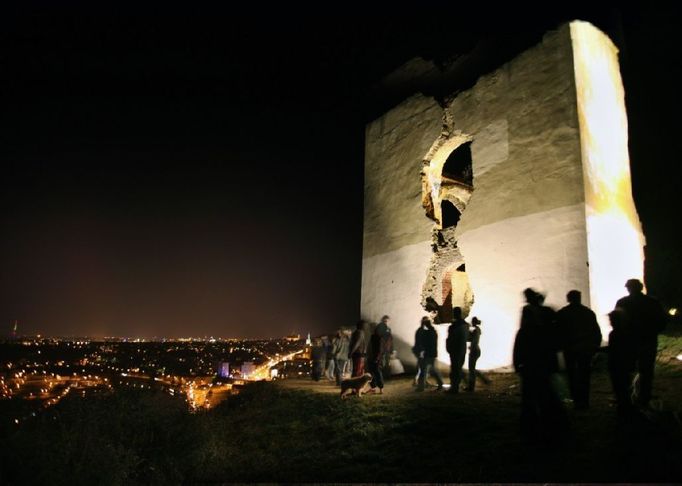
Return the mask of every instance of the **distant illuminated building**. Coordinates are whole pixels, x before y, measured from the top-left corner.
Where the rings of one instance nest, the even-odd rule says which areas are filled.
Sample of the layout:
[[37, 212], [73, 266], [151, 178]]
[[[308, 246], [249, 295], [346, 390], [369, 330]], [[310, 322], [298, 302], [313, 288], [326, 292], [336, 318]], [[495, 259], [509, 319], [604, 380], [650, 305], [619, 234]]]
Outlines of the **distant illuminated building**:
[[300, 334], [292, 334], [287, 336], [284, 338], [288, 341], [293, 342], [299, 341], [301, 338]]
[[15, 320], [11, 334], [11, 339], [13, 340], [17, 339], [18, 333], [18, 322], [19, 321]]
[[273, 379], [278, 377], [279, 373], [278, 369], [277, 368], [273, 368], [271, 369], [270, 370], [270, 377], [273, 378]]
[[218, 365], [218, 372], [217, 370], [218, 377], [223, 378], [228, 378], [230, 369], [229, 362], [220, 362]]
[[246, 361], [248, 362], [244, 362], [241, 366], [241, 376], [244, 378], [248, 378], [255, 373], [256, 369], [256, 367], [254, 363], [250, 361]]
[[310, 346], [312, 343], [310, 333], [308, 333], [307, 336], [305, 344], [308, 346]]

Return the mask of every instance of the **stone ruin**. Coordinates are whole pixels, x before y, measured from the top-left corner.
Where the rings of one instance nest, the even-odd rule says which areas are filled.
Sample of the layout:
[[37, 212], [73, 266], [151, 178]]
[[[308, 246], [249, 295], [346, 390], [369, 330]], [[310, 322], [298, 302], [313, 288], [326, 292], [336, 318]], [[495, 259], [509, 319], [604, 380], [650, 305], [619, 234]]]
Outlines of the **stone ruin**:
[[[483, 321], [481, 368], [509, 366], [525, 288], [532, 287], [547, 295], [546, 304], [558, 308], [565, 305], [565, 294], [573, 288], [582, 291], [584, 303], [596, 311], [605, 337], [608, 332], [606, 316], [623, 292], [627, 278], [642, 278], [644, 239], [632, 197], [627, 140], [627, 121], [616, 48], [607, 36], [589, 23], [574, 21], [546, 34], [541, 42], [492, 72], [481, 76], [471, 89], [437, 99], [418, 92], [366, 126], [364, 225], [361, 317], [374, 322], [388, 313], [401, 360], [415, 362], [410, 350], [421, 317], [437, 302], [440, 311], [431, 315], [440, 323], [450, 322], [453, 306], [462, 307], [468, 320], [475, 315]], [[445, 349], [446, 325], [438, 326], [440, 363], [450, 363]]]

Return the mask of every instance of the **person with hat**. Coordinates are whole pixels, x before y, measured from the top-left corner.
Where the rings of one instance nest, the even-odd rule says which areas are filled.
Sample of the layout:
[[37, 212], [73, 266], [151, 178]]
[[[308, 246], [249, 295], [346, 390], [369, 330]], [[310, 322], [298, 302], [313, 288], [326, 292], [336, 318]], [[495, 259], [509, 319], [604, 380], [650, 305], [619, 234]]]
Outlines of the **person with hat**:
[[617, 300], [616, 309], [622, 311], [625, 323], [635, 339], [636, 343], [636, 369], [639, 375], [639, 392], [637, 398], [637, 404], [643, 407], [648, 406], [652, 393], [655, 361], [657, 352], [658, 334], [664, 329], [666, 321], [664, 310], [658, 300], [643, 293], [643, 285], [641, 281], [636, 279], [629, 279], [625, 285], [629, 295]]

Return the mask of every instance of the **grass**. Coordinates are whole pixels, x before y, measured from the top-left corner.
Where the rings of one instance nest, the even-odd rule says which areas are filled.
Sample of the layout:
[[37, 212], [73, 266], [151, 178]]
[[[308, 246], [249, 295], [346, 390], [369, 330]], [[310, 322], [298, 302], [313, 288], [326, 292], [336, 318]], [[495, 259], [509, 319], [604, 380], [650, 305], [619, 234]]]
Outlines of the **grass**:
[[[618, 428], [605, 372], [595, 373], [593, 407], [589, 412], [571, 413], [572, 437], [563, 447], [553, 450], [523, 447], [518, 437], [519, 398], [515, 375], [495, 376], [495, 385], [474, 394], [449, 395], [432, 392], [415, 394], [408, 379], [390, 381], [387, 395], [340, 401], [331, 385], [306, 382], [289, 382], [279, 386], [267, 384], [253, 388], [217, 412], [243, 441], [240, 446], [244, 448], [238, 463], [222, 464], [213, 469], [204, 469], [195, 479], [216, 480], [228, 478], [251, 481], [414, 482], [499, 482], [671, 481], [682, 477], [677, 458], [682, 450], [678, 431], [664, 429], [672, 423], [646, 423], [624, 431]], [[665, 422], [666, 413], [655, 419]], [[659, 379], [667, 387], [667, 376]], [[269, 402], [267, 407], [255, 405]]]

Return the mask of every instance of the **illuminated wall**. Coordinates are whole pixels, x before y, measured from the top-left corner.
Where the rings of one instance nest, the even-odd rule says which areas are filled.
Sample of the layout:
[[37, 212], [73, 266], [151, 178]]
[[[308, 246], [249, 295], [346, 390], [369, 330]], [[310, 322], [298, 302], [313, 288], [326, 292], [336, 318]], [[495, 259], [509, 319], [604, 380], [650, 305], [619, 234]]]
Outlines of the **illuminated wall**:
[[[421, 316], [426, 290], [438, 297], [442, 284], [437, 273], [439, 254], [462, 257], [474, 301], [469, 317], [478, 316], [483, 322], [481, 368], [493, 368], [510, 365], [514, 335], [518, 328], [523, 288], [534, 287], [547, 295], [547, 304], [557, 308], [565, 305], [565, 294], [572, 289], [581, 290], [585, 304], [593, 306], [601, 319], [623, 293], [625, 279], [642, 276], [642, 237], [631, 196], [627, 148], [627, 127], [615, 48], [604, 35], [588, 23], [576, 22], [544, 35], [543, 41], [492, 73], [481, 76], [474, 87], [458, 94], [444, 107], [422, 94], [413, 96], [366, 127], [364, 240], [361, 311], [363, 318], [374, 321], [389, 313], [401, 360], [415, 362], [409, 350]], [[444, 188], [440, 177], [445, 160], [459, 145], [470, 142], [474, 189], [465, 193], [454, 187]], [[441, 200], [453, 201], [462, 214], [454, 230], [453, 249], [448, 252], [437, 248]], [[439, 361], [449, 364], [444, 344], [448, 326], [437, 326], [440, 339]]]
[[621, 80], [616, 48], [607, 36], [587, 22], [574, 22], [570, 25], [573, 50], [575, 75], [585, 189], [585, 201], [590, 281], [590, 294], [592, 306], [599, 318], [603, 333], [608, 331], [607, 313], [613, 309], [618, 298], [623, 297], [625, 280], [632, 278], [643, 279], [643, 249], [644, 239], [632, 195], [628, 149], [628, 127], [624, 101], [624, 92]]

